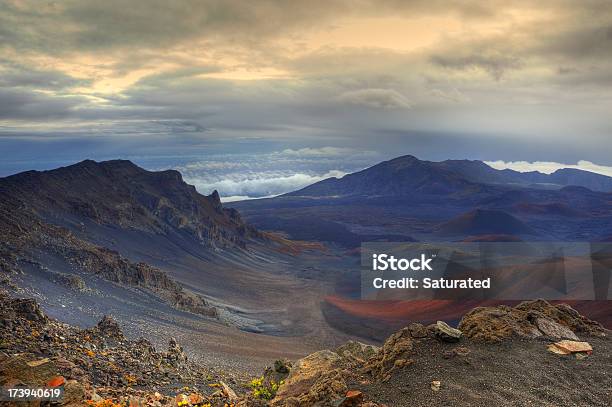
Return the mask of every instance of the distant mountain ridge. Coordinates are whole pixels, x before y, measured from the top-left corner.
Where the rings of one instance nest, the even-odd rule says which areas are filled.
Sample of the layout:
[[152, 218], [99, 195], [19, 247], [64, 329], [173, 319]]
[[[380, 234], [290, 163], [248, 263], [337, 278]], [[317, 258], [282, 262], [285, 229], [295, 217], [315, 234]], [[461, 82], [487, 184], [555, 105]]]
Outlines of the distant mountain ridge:
[[579, 186], [602, 192], [612, 192], [612, 177], [576, 169], [562, 169], [550, 174], [535, 172], [524, 173], [508, 169], [502, 170], [495, 169], [481, 161], [467, 160], [449, 160], [438, 162], [426, 161], [407, 155], [383, 162], [358, 172], [347, 175], [341, 178], [328, 178], [299, 190], [284, 195], [287, 196], [346, 196], [357, 195], [378, 196], [382, 195], [397, 196], [419, 193], [438, 195], [451, 194], [481, 189], [487, 185], [518, 186], [536, 188], [560, 189], [566, 186]]
[[612, 192], [612, 177], [588, 171], [571, 168], [562, 168], [550, 174], [542, 173], [537, 171], [521, 172], [509, 169], [498, 170], [481, 161], [471, 160], [448, 160], [438, 163], [441, 165], [457, 173], [474, 182], [479, 182], [493, 184], [515, 184], [534, 187], [541, 186], [555, 187], [560, 188], [566, 186], [581, 186], [595, 191], [604, 192]]
[[[337, 178], [329, 178], [293, 192], [273, 198], [231, 203], [251, 222], [260, 229], [281, 231], [294, 238], [319, 239], [354, 248], [364, 241], [380, 241], [400, 237], [404, 240], [424, 240], [449, 238], [461, 240], [468, 239], [516, 238], [531, 240], [599, 241], [607, 237], [612, 226], [612, 177], [573, 169], [560, 170], [548, 175], [537, 172], [522, 173], [511, 170], [497, 170], [480, 161], [461, 160], [427, 161], [408, 155], [385, 161], [363, 170]], [[303, 236], [303, 225], [326, 224], [325, 232]]]

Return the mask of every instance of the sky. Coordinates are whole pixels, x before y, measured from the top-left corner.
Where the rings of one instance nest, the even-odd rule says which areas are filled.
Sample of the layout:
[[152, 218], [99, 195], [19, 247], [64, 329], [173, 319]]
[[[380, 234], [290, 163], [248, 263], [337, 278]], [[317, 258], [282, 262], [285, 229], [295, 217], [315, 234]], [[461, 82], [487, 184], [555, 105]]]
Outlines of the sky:
[[83, 0], [48, 1], [0, 0], [0, 177], [28, 169], [47, 169], [86, 159], [126, 158], [150, 169], [177, 168], [204, 194], [217, 187], [225, 200], [273, 195], [301, 187], [317, 180], [357, 170], [405, 153], [429, 160], [481, 159], [498, 168], [551, 171], [563, 167], [582, 168], [607, 174], [612, 172], [612, 3], [608, 0], [471, 1], [409, 0], [208, 1], [172, 0], [95, 1]]

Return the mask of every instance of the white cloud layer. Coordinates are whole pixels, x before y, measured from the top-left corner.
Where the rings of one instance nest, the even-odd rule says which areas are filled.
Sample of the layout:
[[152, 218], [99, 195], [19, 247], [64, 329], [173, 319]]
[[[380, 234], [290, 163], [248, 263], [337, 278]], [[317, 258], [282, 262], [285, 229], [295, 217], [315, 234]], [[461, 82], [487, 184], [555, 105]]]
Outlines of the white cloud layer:
[[256, 174], [250, 174], [243, 176], [235, 173], [226, 175], [223, 179], [212, 180], [204, 178], [192, 177], [185, 177], [185, 181], [195, 186], [200, 193], [209, 194], [214, 190], [218, 191], [220, 195], [224, 197], [224, 201], [274, 196], [300, 189], [313, 183], [332, 177], [341, 177], [347, 174], [341, 171], [334, 170], [320, 175], [316, 175], [304, 173], [284, 174], [276, 172], [264, 172]]
[[538, 171], [542, 173], [550, 174], [560, 169], [567, 168], [579, 169], [609, 176], [612, 176], [612, 167], [608, 166], [599, 165], [589, 161], [583, 160], [579, 161], [575, 164], [566, 164], [555, 162], [538, 161], [534, 162], [520, 161], [507, 162], [499, 160], [497, 161], [485, 161], [486, 164], [496, 169], [510, 169], [521, 172]]

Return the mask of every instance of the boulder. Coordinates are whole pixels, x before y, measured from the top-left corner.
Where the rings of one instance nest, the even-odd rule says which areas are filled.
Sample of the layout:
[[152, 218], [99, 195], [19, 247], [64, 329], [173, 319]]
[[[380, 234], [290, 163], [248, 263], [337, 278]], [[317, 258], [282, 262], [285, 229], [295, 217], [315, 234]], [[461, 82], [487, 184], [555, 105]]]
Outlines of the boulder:
[[419, 323], [411, 323], [407, 327], [410, 332], [411, 336], [416, 339], [420, 339], [425, 338], [429, 335], [427, 328], [423, 325]]
[[462, 334], [461, 330], [450, 327], [449, 325], [442, 321], [437, 321], [433, 328], [434, 335], [442, 341], [451, 343], [460, 341]]
[[116, 340], [121, 341], [126, 339], [117, 321], [110, 316], [106, 315], [97, 323], [96, 327], [96, 333], [103, 337], [103, 338]]
[[343, 399], [339, 405], [339, 407], [353, 407], [360, 406], [364, 398], [364, 396], [362, 392], [358, 390], [349, 390], [346, 394], [344, 400]]
[[535, 321], [537, 328], [546, 336], [557, 339], [570, 339], [576, 341], [580, 340], [575, 333], [570, 330], [567, 326], [562, 325], [547, 318], [537, 318]]
[[553, 344], [549, 346], [549, 351], [553, 346], [565, 354], [575, 353], [582, 352], [592, 352], [593, 350], [592, 346], [588, 342], [584, 342], [568, 340], [563, 340]]
[[362, 364], [366, 361], [372, 357], [378, 352], [380, 348], [378, 347], [351, 340], [342, 345], [335, 350], [335, 352], [344, 358], [350, 361], [354, 361]]
[[46, 316], [42, 311], [38, 303], [33, 299], [10, 299], [8, 306], [14, 310], [18, 317], [21, 317], [27, 320], [40, 323], [44, 323], [48, 322], [48, 318]]

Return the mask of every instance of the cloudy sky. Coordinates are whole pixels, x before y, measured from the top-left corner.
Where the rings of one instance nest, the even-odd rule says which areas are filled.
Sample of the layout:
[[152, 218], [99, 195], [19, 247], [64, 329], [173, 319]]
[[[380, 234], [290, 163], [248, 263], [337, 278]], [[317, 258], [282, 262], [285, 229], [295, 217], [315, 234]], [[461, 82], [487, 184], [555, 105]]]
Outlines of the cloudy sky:
[[128, 158], [148, 168], [178, 168], [205, 193], [216, 186], [224, 196], [264, 196], [280, 193], [325, 177], [353, 171], [397, 155], [412, 154], [424, 159], [466, 158], [488, 160], [498, 167], [549, 170], [569, 165], [606, 173], [612, 166], [612, 5], [609, 0], [503, 1], [374, 0], [234, 1], [72, 0], [56, 1], [0, 0], [0, 176], [31, 168], [44, 169], [84, 159]]

